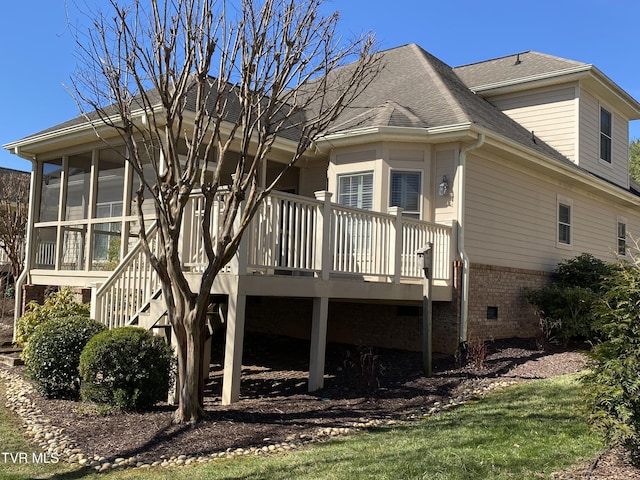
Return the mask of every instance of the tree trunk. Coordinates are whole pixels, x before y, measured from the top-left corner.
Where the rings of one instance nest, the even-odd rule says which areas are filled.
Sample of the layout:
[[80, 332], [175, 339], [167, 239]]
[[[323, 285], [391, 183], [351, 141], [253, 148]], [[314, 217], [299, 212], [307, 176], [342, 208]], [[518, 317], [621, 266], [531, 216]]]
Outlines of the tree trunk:
[[[178, 406], [174, 416], [174, 423], [182, 423], [187, 422], [194, 423], [201, 419], [204, 412], [203, 405], [204, 388], [203, 367], [203, 340], [204, 330], [202, 322], [198, 321], [198, 313], [195, 309], [188, 312], [184, 320], [174, 327], [177, 343], [178, 370], [177, 375], [178, 387], [177, 392]], [[191, 327], [187, 326], [189, 322]]]

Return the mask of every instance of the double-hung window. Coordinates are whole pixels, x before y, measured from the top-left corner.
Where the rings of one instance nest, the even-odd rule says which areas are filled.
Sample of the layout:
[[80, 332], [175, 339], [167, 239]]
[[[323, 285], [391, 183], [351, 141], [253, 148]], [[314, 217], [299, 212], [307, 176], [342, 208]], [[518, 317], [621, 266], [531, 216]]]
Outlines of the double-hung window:
[[617, 226], [617, 253], [621, 256], [625, 256], [627, 252], [626, 237], [627, 237], [626, 226], [626, 221], [623, 219], [618, 219]]
[[420, 218], [421, 208], [420, 209], [421, 189], [421, 172], [411, 171], [392, 171], [391, 173], [389, 206], [402, 207], [404, 215], [417, 218]]
[[338, 203], [345, 206], [370, 210], [373, 210], [373, 172], [362, 172], [358, 173], [338, 175]]
[[559, 200], [558, 203], [558, 245], [571, 245], [572, 241], [572, 208], [571, 203], [567, 201]]
[[612, 163], [612, 116], [610, 112], [603, 108], [600, 108], [600, 158], [601, 160], [610, 164]]

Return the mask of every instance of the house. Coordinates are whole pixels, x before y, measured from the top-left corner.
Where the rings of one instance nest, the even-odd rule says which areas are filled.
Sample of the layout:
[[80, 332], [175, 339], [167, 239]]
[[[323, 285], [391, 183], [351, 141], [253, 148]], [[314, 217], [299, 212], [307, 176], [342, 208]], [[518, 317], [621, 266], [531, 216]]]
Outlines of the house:
[[[415, 44], [382, 51], [384, 69], [371, 85], [317, 143], [317, 147], [281, 180], [278, 189], [263, 203], [234, 260], [218, 278], [212, 290], [212, 303], [226, 320], [224, 402], [235, 401], [239, 394], [243, 334], [248, 330], [311, 339], [309, 390], [322, 387], [326, 341], [421, 350], [424, 267], [416, 252], [431, 244], [433, 257], [431, 294], [434, 350], [451, 353], [470, 340], [536, 336], [539, 326], [533, 310], [525, 301], [524, 288], [544, 286], [558, 262], [586, 252], [607, 261], [628, 255], [627, 236], [640, 233], [640, 188], [628, 178], [628, 122], [640, 118], [640, 104], [594, 66], [535, 52], [525, 52], [453, 69]], [[161, 331], [164, 326], [158, 283], [137, 242], [138, 225], [131, 206], [136, 181], [129, 166], [100, 142], [84, 120], [75, 119], [4, 146], [10, 151], [32, 161], [36, 187], [32, 194], [26, 273], [19, 281], [25, 285], [24, 297], [39, 293], [46, 285], [65, 285], [92, 290], [92, 315], [111, 326], [137, 324]], [[195, 282], [201, 270], [202, 249], [194, 226], [200, 211], [196, 194], [183, 229], [183, 266]], [[288, 142], [274, 145], [271, 159], [261, 167], [261, 182], [268, 183], [287, 154]]]

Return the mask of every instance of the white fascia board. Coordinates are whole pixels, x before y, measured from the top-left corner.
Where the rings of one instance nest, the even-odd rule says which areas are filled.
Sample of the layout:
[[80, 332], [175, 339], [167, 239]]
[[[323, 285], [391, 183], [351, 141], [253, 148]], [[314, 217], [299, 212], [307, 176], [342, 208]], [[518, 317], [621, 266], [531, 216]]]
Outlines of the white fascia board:
[[[98, 119], [91, 121], [87, 121], [74, 125], [30, 136], [17, 141], [12, 142], [2, 145], [3, 148], [26, 158], [34, 158], [39, 154], [47, 151], [56, 149], [58, 145], [65, 144], [90, 141], [90, 139], [97, 139], [101, 132], [107, 133], [112, 131], [114, 137], [115, 133], [112, 127], [107, 125], [102, 121]], [[133, 119], [145, 122], [149, 114], [142, 109], [131, 114]], [[112, 116], [107, 120], [115, 123], [119, 123], [119, 116]]]
[[490, 92], [492, 94], [507, 93], [527, 89], [563, 83], [574, 80], [578, 80], [588, 74], [594, 67], [588, 64], [557, 71], [548, 72], [540, 74], [508, 80], [470, 87], [470, 90], [478, 94], [485, 94]]
[[565, 84], [572, 81], [595, 81], [602, 88], [621, 100], [625, 112], [632, 119], [640, 119], [640, 103], [591, 63], [567, 69], [541, 74], [472, 87], [469, 89], [480, 96], [490, 96], [515, 92], [555, 85]]
[[471, 123], [464, 123], [460, 124], [429, 128], [413, 127], [371, 127], [356, 129], [324, 136], [316, 140], [315, 144], [321, 149], [349, 146], [376, 141], [423, 142], [439, 143], [457, 141], [468, 140], [474, 138], [470, 133]]

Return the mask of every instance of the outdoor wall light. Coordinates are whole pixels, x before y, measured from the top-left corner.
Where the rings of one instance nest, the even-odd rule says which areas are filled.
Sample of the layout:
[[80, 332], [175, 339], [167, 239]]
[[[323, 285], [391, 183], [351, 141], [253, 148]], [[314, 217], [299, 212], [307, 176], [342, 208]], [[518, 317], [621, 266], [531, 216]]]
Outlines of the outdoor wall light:
[[446, 176], [443, 176], [443, 180], [442, 181], [439, 185], [439, 195], [442, 196], [446, 195], [447, 192], [449, 188], [449, 185]]

